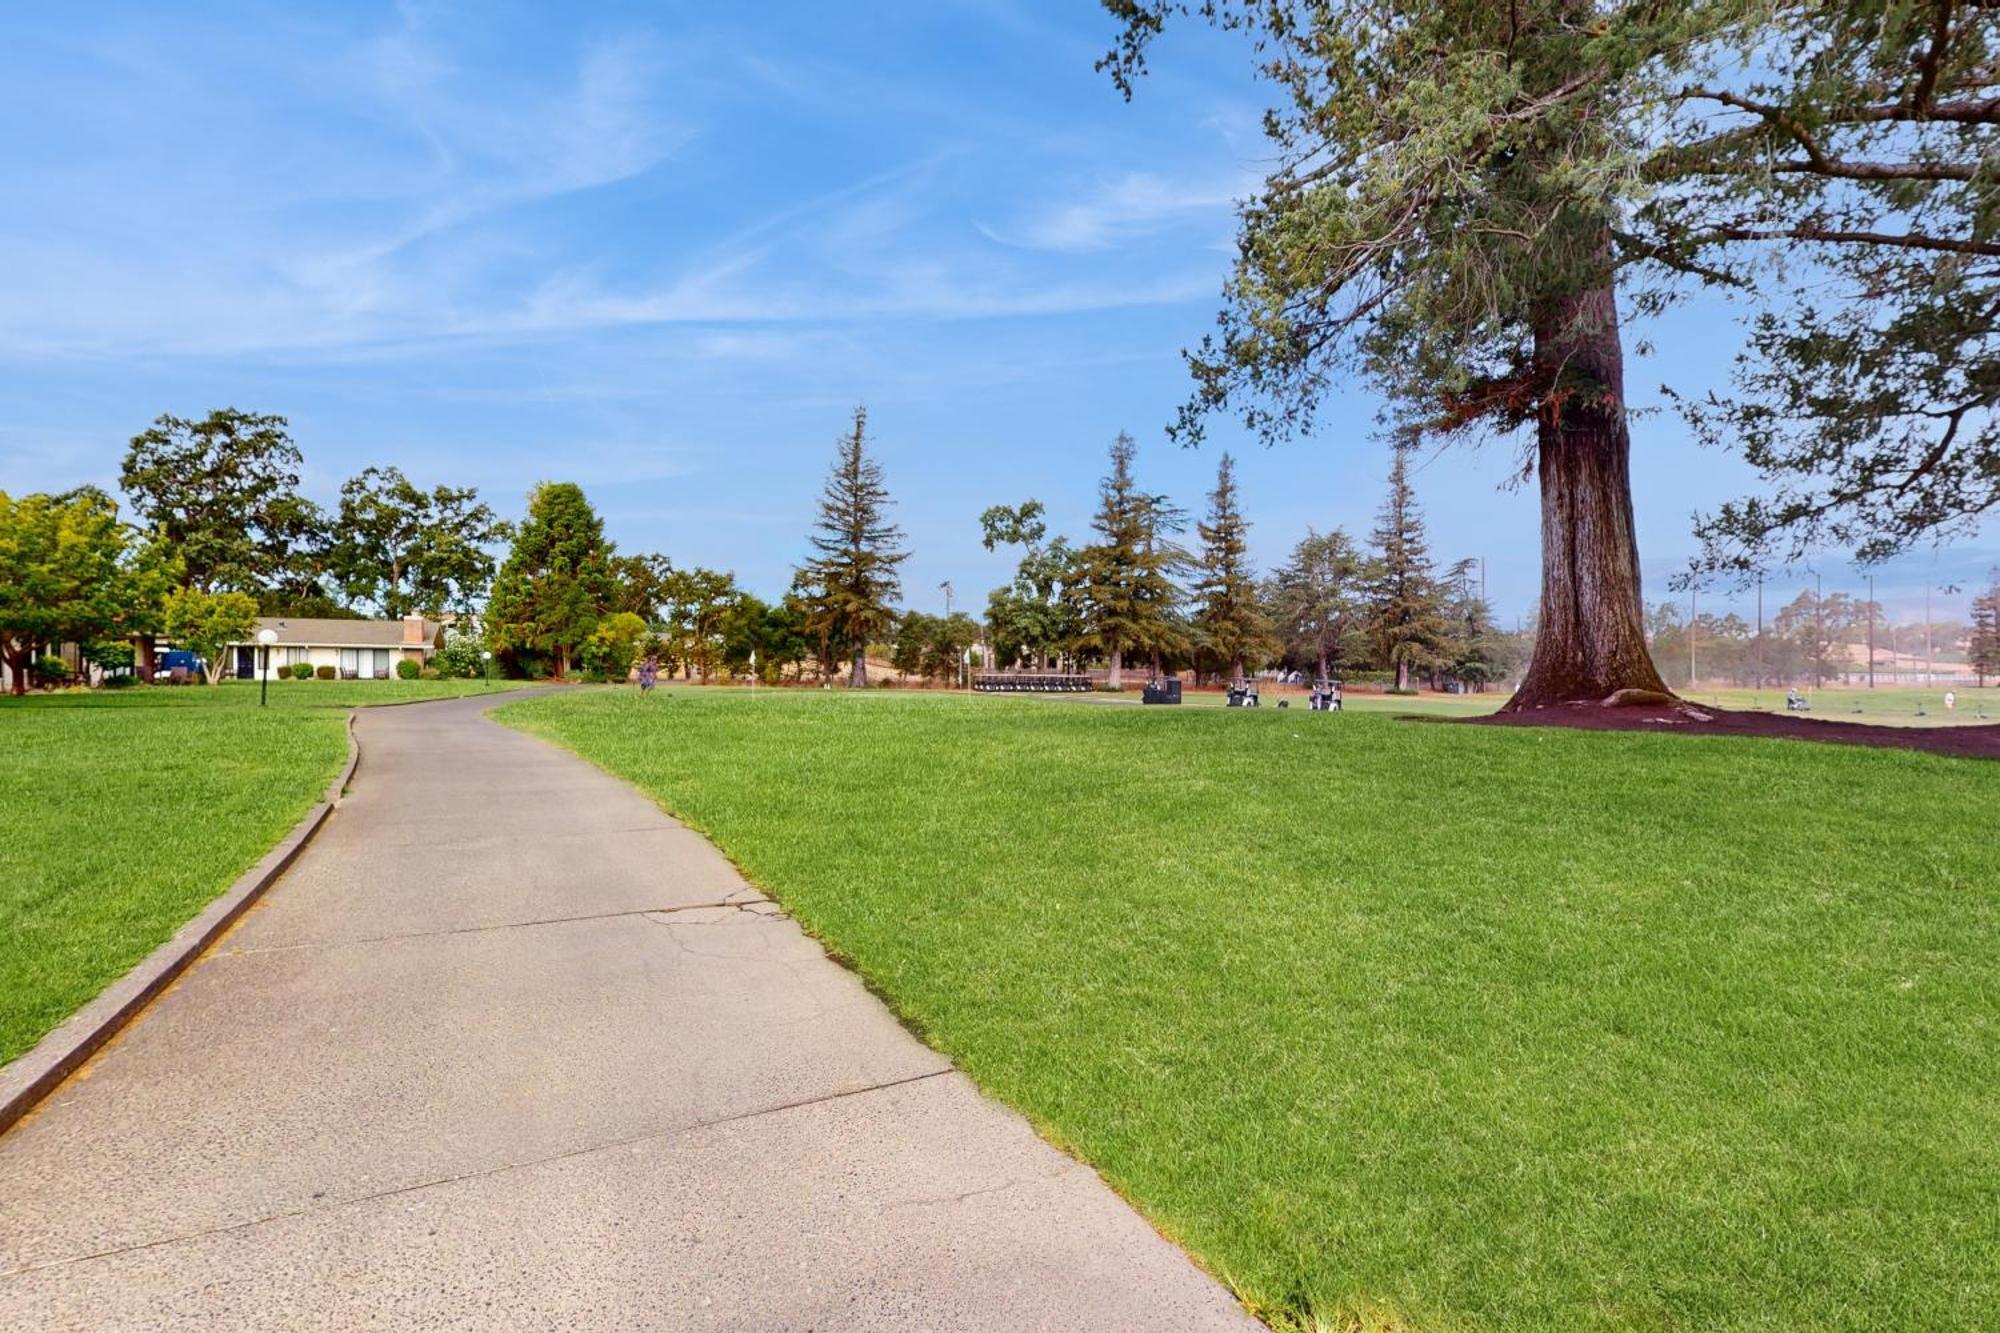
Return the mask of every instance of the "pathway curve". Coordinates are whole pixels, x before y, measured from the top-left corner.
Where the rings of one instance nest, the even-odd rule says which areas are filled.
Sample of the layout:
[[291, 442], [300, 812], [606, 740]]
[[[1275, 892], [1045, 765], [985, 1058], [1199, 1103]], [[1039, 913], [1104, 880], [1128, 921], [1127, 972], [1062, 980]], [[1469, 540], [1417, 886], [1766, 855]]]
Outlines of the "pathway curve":
[[1083, 1167], [1049, 1147], [924, 1046], [709, 846], [638, 793], [581, 760], [491, 721], [479, 699], [361, 711], [357, 778], [327, 827], [259, 906], [126, 1032], [0, 1141], [0, 1328], [433, 1326], [721, 1329], [1101, 1329], [1256, 1328], [1224, 1293]]

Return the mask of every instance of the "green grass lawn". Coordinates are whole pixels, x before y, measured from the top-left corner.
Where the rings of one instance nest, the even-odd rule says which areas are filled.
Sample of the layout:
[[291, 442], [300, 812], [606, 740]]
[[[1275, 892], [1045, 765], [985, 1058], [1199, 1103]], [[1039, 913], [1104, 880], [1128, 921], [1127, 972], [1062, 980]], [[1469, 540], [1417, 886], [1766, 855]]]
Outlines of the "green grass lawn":
[[0, 699], [0, 939], [0, 1065], [11, 1060], [154, 949], [277, 843], [320, 797], [346, 758], [346, 706], [481, 691], [483, 682], [273, 682], [265, 709], [253, 684], [64, 693]]
[[569, 745], [645, 788], [716, 841], [974, 1078], [1078, 1154], [1277, 1324], [1336, 1327], [1363, 1310], [1409, 1330], [1951, 1330], [1988, 1324], [2000, 1295], [2000, 765], [1915, 754], [1777, 741], [1458, 727], [1371, 715], [1050, 706], [1042, 701], [694, 691], [650, 699], [604, 690], [509, 704], [504, 720]]
[[[1889, 686], [1877, 688], [1829, 687], [1810, 692], [1811, 709], [1806, 715], [1831, 720], [1903, 726], [1942, 726], [2000, 722], [2000, 688]], [[1784, 712], [1784, 687], [1754, 691], [1746, 689], [1697, 689], [1689, 697], [1728, 708]], [[1948, 688], [1956, 692], [1956, 708], [1947, 712], [1942, 699]]]

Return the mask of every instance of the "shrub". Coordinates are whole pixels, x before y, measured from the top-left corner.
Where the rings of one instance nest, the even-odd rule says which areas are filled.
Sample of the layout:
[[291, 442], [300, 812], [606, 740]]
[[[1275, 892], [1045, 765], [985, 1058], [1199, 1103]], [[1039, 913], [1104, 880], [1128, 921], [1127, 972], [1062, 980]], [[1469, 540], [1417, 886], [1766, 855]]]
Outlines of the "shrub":
[[418, 679], [422, 669], [419, 663], [407, 658], [398, 661], [395, 666], [395, 672], [398, 678], [406, 681]]
[[441, 679], [441, 673], [437, 668], [427, 665], [420, 668], [417, 678], [425, 680], [436, 680]]
[[132, 687], [138, 683], [136, 676], [126, 674], [105, 676], [101, 682], [104, 689], [122, 689]]
[[59, 686], [66, 683], [69, 677], [69, 670], [66, 664], [60, 657], [44, 656], [35, 660], [30, 667], [31, 679], [38, 685], [49, 687]]
[[432, 658], [432, 664], [442, 676], [460, 678], [474, 678], [483, 674], [484, 664], [481, 654], [484, 649], [484, 642], [478, 636], [452, 631], [447, 633], [444, 647]]
[[313, 679], [315, 675], [315, 669], [312, 664], [305, 662], [298, 662], [292, 664], [288, 669], [290, 675], [293, 679], [301, 681]]
[[313, 671], [318, 680], [333, 680], [338, 678], [338, 671], [333, 665], [320, 665]]

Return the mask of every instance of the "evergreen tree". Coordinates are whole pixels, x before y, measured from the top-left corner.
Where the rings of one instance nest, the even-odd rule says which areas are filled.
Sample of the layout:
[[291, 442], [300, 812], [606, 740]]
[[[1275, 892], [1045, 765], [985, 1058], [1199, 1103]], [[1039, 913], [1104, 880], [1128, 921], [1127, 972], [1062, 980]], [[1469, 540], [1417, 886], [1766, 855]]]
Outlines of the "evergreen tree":
[[1187, 527], [1188, 512], [1162, 494], [1141, 497], [1142, 563], [1158, 575], [1142, 583], [1142, 598], [1149, 610], [1149, 631], [1134, 646], [1149, 653], [1152, 676], [1162, 676], [1166, 656], [1190, 654], [1192, 646], [1191, 627], [1181, 614], [1182, 590], [1178, 581], [1191, 569], [1190, 555], [1174, 538]]
[[1195, 590], [1195, 624], [1205, 635], [1210, 647], [1234, 679], [1242, 679], [1248, 666], [1259, 666], [1276, 646], [1249, 561], [1247, 541], [1248, 524], [1240, 510], [1232, 456], [1225, 451], [1220, 458], [1216, 488], [1209, 496], [1210, 506], [1207, 519], [1196, 527], [1203, 546], [1199, 563], [1201, 574]]
[[1336, 529], [1324, 535], [1310, 531], [1294, 548], [1290, 558], [1270, 579], [1266, 596], [1283, 649], [1298, 663], [1314, 663], [1318, 680], [1330, 679], [1347, 634], [1357, 625], [1361, 608], [1359, 598], [1362, 561], [1345, 532]]
[[1993, 585], [1987, 592], [1974, 599], [1971, 610], [1972, 620], [1968, 657], [1979, 683], [1983, 686], [1988, 677], [2000, 676], [2000, 570], [1995, 570], [1992, 575]]
[[1171, 613], [1179, 595], [1169, 573], [1173, 557], [1161, 537], [1162, 510], [1157, 498], [1138, 492], [1130, 467], [1137, 448], [1129, 435], [1121, 432], [1110, 448], [1111, 471], [1100, 483], [1100, 505], [1091, 523], [1099, 539], [1078, 552], [1076, 595], [1081, 631], [1075, 644], [1101, 652], [1108, 661], [1110, 688], [1122, 688], [1123, 659], [1128, 651], [1144, 651], [1173, 637]]
[[496, 578], [487, 609], [487, 621], [496, 649], [543, 654], [551, 657], [555, 676], [564, 676], [573, 657], [612, 605], [618, 590], [610, 568], [614, 549], [604, 538], [602, 521], [575, 483], [539, 483], [530, 494], [527, 517], [516, 533], [511, 551]]
[[1507, 644], [1495, 631], [1489, 604], [1474, 591], [1472, 574], [1479, 561], [1468, 558], [1452, 564], [1444, 582], [1449, 595], [1444, 609], [1447, 629], [1445, 669], [1452, 677], [1477, 691], [1504, 675], [1512, 666]]
[[1370, 539], [1377, 555], [1370, 581], [1370, 629], [1383, 660], [1394, 669], [1396, 689], [1409, 689], [1413, 670], [1432, 670], [1444, 660], [1446, 635], [1440, 591], [1432, 574], [1423, 522], [1408, 479], [1406, 447], [1394, 449], [1388, 496]]
[[866, 687], [866, 651], [870, 636], [885, 632], [895, 620], [892, 606], [901, 589], [896, 567], [909, 555], [897, 547], [904, 534], [886, 519], [891, 502], [879, 464], [865, 455], [866, 408], [856, 407], [852, 431], [839, 441], [836, 459], [820, 502], [816, 534], [809, 539], [817, 555], [798, 570], [800, 581], [811, 589], [812, 605], [809, 626], [826, 646], [843, 643], [851, 652], [851, 687]]

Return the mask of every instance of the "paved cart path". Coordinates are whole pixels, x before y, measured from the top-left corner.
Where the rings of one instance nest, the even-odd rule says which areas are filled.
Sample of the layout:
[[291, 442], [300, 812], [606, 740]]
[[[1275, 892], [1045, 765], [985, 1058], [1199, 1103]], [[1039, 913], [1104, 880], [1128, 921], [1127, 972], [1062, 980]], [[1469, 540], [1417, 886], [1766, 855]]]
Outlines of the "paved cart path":
[[479, 698], [361, 712], [361, 762], [349, 794], [315, 842], [245, 921], [103, 1053], [0, 1141], [0, 1328], [457, 1326], [697, 1329], [1149, 1329], [1254, 1327], [1227, 1296], [1084, 1168], [1049, 1147], [924, 1046], [708, 845], [636, 792], [578, 759], [490, 721]]

